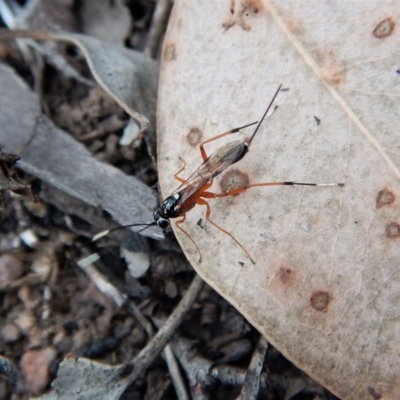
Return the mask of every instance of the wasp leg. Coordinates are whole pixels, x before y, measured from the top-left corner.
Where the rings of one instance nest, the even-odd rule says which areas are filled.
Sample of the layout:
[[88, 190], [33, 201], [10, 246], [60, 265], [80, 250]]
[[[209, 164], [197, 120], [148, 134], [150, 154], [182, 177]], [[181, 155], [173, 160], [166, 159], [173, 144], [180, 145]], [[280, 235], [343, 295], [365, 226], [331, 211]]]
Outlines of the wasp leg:
[[187, 236], [194, 245], [199, 255], [199, 263], [201, 263], [201, 253], [199, 248], [195, 242], [191, 237], [186, 230], [185, 230], [179, 225], [182, 224], [186, 219], [186, 214], [182, 214], [182, 219], [178, 221], [175, 222], [176, 226]]
[[203, 161], [205, 161], [209, 158], [204, 148], [204, 145], [211, 142], [219, 139], [223, 137], [240, 131], [240, 130], [258, 123], [258, 121], [251, 123], [241, 127], [235, 128], [213, 137], [205, 141], [200, 144], [200, 150]]
[[175, 173], [174, 178], [175, 179], [181, 183], [186, 183], [186, 180], [184, 178], [177, 176], [184, 170], [186, 166], [186, 162], [181, 158], [180, 159], [184, 165]]
[[281, 186], [285, 185], [290, 186], [330, 186], [335, 186], [342, 187], [345, 185], [342, 183], [300, 183], [289, 181], [283, 182], [270, 182], [264, 183], [250, 184], [245, 186], [230, 190], [224, 193], [219, 193], [219, 194], [211, 192], [206, 191], [202, 192], [202, 197], [209, 198], [217, 198], [230, 196], [237, 195], [252, 187], [271, 186]]
[[201, 198], [197, 198], [196, 204], [201, 205], [203, 205], [207, 207], [206, 216], [206, 220], [209, 222], [221, 231], [227, 235], [233, 240], [235, 241], [237, 245], [238, 245], [251, 261], [254, 265], [255, 263], [254, 261], [248, 252], [244, 247], [232, 234], [221, 227], [214, 222], [210, 219], [211, 211], [211, 209], [209, 203], [205, 200]]

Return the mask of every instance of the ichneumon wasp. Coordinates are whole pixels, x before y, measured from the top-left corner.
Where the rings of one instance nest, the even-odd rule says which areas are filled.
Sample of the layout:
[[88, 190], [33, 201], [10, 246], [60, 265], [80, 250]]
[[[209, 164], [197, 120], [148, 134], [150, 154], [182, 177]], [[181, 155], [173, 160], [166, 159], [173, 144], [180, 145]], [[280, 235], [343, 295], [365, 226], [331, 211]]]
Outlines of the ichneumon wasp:
[[[215, 178], [228, 168], [242, 159], [247, 153], [252, 142], [265, 118], [270, 110], [282, 86], [281, 84], [277, 90], [260, 120], [225, 132], [200, 143], [200, 151], [203, 161], [199, 168], [191, 174], [189, 178], [183, 179], [179, 175], [185, 168], [185, 164], [174, 176], [181, 184], [171, 195], [164, 200], [160, 208], [153, 213], [153, 222], [146, 224], [133, 224], [126, 227], [146, 225], [145, 230], [148, 226], [157, 225], [164, 230], [170, 226], [170, 219], [182, 218], [175, 222], [176, 226], [189, 238], [196, 248], [201, 262], [201, 252], [196, 243], [181, 225], [186, 219], [186, 213], [197, 205], [206, 206], [206, 220], [231, 238], [243, 251], [253, 264], [256, 264], [249, 253], [239, 241], [229, 232], [218, 225], [210, 219], [211, 209], [206, 199], [226, 197], [239, 194], [252, 187], [287, 185], [292, 186], [344, 186], [344, 183], [302, 183], [291, 181], [271, 182], [250, 184], [221, 193], [215, 193], [208, 191], [211, 187]], [[257, 125], [249, 139], [231, 141], [226, 144], [209, 156], [208, 156], [203, 145], [232, 134], [253, 125]], [[93, 242], [111, 231], [104, 231], [92, 238]]]

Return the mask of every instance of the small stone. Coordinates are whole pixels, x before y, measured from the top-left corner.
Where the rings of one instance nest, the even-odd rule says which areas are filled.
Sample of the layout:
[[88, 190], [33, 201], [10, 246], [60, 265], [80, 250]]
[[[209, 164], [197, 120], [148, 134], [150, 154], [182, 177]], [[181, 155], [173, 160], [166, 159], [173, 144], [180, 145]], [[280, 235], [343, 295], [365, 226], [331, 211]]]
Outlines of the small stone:
[[24, 378], [26, 390], [32, 395], [38, 395], [42, 393], [44, 389], [48, 386], [50, 378], [49, 370], [51, 362], [54, 360], [57, 354], [53, 348], [49, 347], [41, 350], [30, 350], [24, 354], [21, 360], [21, 371]]
[[165, 293], [168, 297], [172, 299], [175, 298], [178, 294], [178, 289], [177, 285], [173, 282], [172, 281], [168, 281], [165, 286]]
[[47, 206], [46, 204], [39, 201], [25, 200], [24, 203], [25, 206], [31, 213], [40, 218], [44, 218], [47, 214], [48, 213]]
[[22, 262], [17, 258], [13, 256], [8, 254], [0, 255], [0, 285], [2, 286], [18, 278], [22, 275], [24, 271]]
[[5, 343], [12, 343], [16, 341], [21, 337], [21, 333], [20, 332], [16, 326], [12, 324], [6, 324], [1, 330], [1, 337]]
[[27, 335], [29, 335], [29, 333], [33, 327], [36, 323], [36, 318], [32, 310], [24, 310], [19, 313], [13, 321], [16, 326], [18, 327], [21, 332]]

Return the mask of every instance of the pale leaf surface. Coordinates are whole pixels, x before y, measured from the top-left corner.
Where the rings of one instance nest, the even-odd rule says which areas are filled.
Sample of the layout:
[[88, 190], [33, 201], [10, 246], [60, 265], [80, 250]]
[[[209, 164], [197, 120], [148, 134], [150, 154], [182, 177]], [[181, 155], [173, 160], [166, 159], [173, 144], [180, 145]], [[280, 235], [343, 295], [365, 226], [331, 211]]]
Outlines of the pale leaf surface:
[[[375, 2], [354, 2], [206, 1], [190, 2], [176, 0], [163, 50], [158, 109], [159, 168], [162, 193], [166, 197], [180, 184], [172, 177], [182, 164], [180, 156], [188, 163], [182, 177], [187, 177], [202, 161], [195, 138], [203, 131], [202, 140], [259, 119], [280, 83], [290, 90], [280, 93], [277, 99], [278, 108], [262, 126], [248, 154], [234, 167], [247, 176], [251, 183], [287, 180], [301, 182], [344, 182], [346, 187], [275, 187], [253, 188], [235, 197], [210, 200], [213, 220], [234, 235], [257, 261], [254, 266], [233, 241], [204, 220], [205, 207], [198, 206], [188, 213], [184, 227], [202, 250], [202, 263], [193, 245], [179, 230], [174, 229], [188, 258], [202, 277], [237, 308], [289, 359], [340, 397], [352, 399], [400, 399], [400, 288], [399, 125], [399, 28], [399, 1]], [[205, 146], [209, 155], [234, 137], [222, 139]], [[212, 190], [219, 193], [222, 177], [217, 178]]]

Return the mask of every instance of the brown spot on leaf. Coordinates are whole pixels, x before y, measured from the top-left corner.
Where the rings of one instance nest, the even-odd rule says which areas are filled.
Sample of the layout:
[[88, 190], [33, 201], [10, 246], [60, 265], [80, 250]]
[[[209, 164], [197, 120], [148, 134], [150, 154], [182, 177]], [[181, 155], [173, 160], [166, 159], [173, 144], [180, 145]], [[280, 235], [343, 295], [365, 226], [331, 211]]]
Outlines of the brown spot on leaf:
[[176, 52], [175, 45], [173, 44], [169, 44], [165, 46], [164, 53], [164, 60], [169, 61], [175, 60], [177, 58], [176, 56]]
[[292, 32], [295, 33], [299, 33], [303, 31], [304, 29], [300, 22], [300, 20], [296, 18], [292, 17], [290, 17], [285, 20], [287, 28]]
[[396, 239], [400, 237], [400, 225], [394, 222], [390, 222], [386, 227], [386, 236], [390, 239]]
[[333, 65], [322, 70], [322, 76], [328, 83], [337, 85], [343, 82], [344, 78], [343, 73], [343, 69]]
[[246, 0], [245, 3], [247, 4], [247, 8], [254, 13], [258, 13], [263, 7], [262, 2], [261, 0]]
[[324, 291], [318, 291], [313, 293], [310, 299], [311, 306], [317, 311], [325, 312], [326, 311], [331, 300], [331, 298], [328, 292]]
[[378, 193], [378, 194], [376, 202], [376, 208], [378, 209], [386, 205], [388, 205], [393, 204], [396, 198], [393, 192], [390, 191], [386, 189], [382, 190]]
[[277, 275], [277, 277], [282, 284], [286, 285], [290, 285], [294, 280], [294, 276], [295, 274], [293, 270], [289, 268], [285, 268], [281, 267], [278, 272]]
[[395, 21], [392, 17], [388, 17], [388, 18], [383, 19], [376, 27], [373, 32], [373, 36], [376, 38], [381, 39], [385, 38], [389, 36], [393, 33], [394, 30], [396, 25]]
[[231, 0], [231, 4], [230, 9], [231, 14], [234, 14], [235, 12], [235, 0]]
[[372, 387], [368, 387], [367, 389], [368, 393], [372, 396], [373, 400], [380, 400], [382, 398], [382, 394], [378, 392]]
[[220, 182], [220, 186], [221, 190], [225, 193], [231, 190], [232, 190], [243, 187], [247, 187], [249, 184], [249, 179], [248, 175], [241, 172], [240, 170], [236, 169], [232, 169], [225, 173], [222, 178]]
[[188, 142], [191, 145], [189, 146], [195, 147], [199, 144], [202, 138], [203, 134], [202, 130], [196, 127], [192, 127], [188, 133], [186, 137]]
[[244, 30], [248, 31], [252, 27], [244, 20], [252, 14], [258, 14], [263, 7], [261, 0], [231, 0], [229, 9], [230, 17], [221, 25], [227, 30], [237, 24]]

